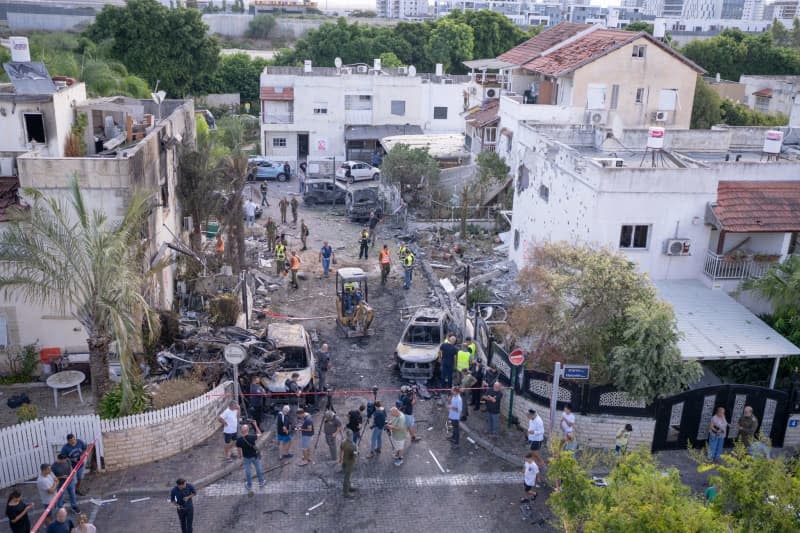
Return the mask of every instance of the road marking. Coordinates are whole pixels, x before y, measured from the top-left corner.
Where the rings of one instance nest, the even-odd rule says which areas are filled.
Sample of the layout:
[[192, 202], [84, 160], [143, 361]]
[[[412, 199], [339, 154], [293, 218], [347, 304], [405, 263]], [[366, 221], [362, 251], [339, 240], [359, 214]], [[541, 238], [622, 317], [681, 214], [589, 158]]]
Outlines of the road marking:
[[[493, 472], [491, 473], [439, 475], [433, 476], [418, 476], [407, 478], [388, 479], [384, 478], [359, 478], [356, 485], [363, 490], [401, 489], [427, 487], [481, 486], [494, 485], [519, 484], [521, 476], [515, 472]], [[339, 488], [342, 479], [334, 478], [309, 478], [302, 480], [291, 480], [268, 483], [264, 488], [254, 487], [253, 492], [257, 494], [276, 494], [309, 493], [326, 491], [333, 487]], [[244, 483], [232, 482], [226, 482], [213, 484], [202, 489], [201, 493], [206, 496], [213, 496], [220, 497], [246, 495], [248, 491]]]

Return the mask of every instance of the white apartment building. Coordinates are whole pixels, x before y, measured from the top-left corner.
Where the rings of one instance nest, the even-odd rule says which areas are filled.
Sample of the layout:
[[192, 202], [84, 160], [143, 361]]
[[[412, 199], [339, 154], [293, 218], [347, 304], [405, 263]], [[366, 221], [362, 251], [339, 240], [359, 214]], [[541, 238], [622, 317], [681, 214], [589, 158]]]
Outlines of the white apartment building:
[[377, 59], [373, 67], [355, 65], [338, 68], [314, 67], [308, 61], [305, 67], [266, 67], [261, 75], [261, 154], [270, 159], [290, 162], [293, 166], [297, 161], [320, 162], [331, 160], [357, 159], [369, 161], [369, 156], [376, 149], [381, 138], [396, 135], [423, 133], [463, 133], [464, 92], [470, 77], [442, 74], [418, 74], [412, 66], [395, 69], [381, 69]]
[[378, 17], [397, 19], [418, 19], [427, 17], [429, 14], [429, 6], [427, 0], [376, 0], [376, 12]]
[[800, 76], [787, 75], [783, 76], [741, 75], [739, 83], [744, 86], [744, 103], [750, 108], [763, 113], [774, 114], [780, 113], [789, 117], [791, 127], [797, 127], [800, 123], [800, 98], [796, 98], [800, 92]]

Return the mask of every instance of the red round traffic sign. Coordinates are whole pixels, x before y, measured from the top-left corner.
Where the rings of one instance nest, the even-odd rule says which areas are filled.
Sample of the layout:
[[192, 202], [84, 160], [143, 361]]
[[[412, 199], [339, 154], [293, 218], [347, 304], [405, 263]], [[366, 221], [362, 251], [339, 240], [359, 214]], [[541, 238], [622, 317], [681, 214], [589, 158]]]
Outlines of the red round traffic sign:
[[514, 349], [509, 355], [509, 359], [510, 363], [516, 366], [522, 365], [525, 360], [525, 356], [523, 350], [519, 349]]

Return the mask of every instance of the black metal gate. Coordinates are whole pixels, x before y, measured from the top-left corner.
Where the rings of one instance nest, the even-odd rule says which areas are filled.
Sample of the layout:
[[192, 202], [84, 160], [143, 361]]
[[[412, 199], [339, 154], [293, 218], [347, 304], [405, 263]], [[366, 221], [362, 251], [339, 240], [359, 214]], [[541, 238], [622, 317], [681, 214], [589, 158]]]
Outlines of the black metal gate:
[[745, 406], [751, 406], [760, 423], [759, 433], [769, 437], [773, 446], [782, 446], [789, 412], [789, 395], [785, 392], [761, 387], [745, 385], [723, 385], [688, 391], [658, 401], [656, 407], [656, 422], [652, 447], [653, 451], [672, 449], [685, 449], [689, 441], [696, 447], [702, 447], [707, 441], [711, 417], [718, 406], [725, 407], [726, 417], [730, 424], [725, 446], [731, 446], [738, 435], [738, 422]]

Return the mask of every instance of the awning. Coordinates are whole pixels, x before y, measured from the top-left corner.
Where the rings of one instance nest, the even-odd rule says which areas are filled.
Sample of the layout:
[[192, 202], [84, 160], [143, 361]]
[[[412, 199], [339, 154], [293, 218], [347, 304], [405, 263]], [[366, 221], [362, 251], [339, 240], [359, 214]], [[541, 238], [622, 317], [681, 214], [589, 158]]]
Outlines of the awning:
[[515, 67], [515, 64], [508, 62], [499, 60], [495, 58], [490, 58], [486, 59], [478, 59], [461, 62], [468, 68], [476, 70], [497, 70], [511, 68]]
[[413, 135], [422, 134], [422, 130], [420, 126], [414, 125], [378, 125], [374, 126], [348, 126], [345, 131], [345, 141], [356, 140], [379, 140], [385, 137], [401, 135]]
[[718, 185], [717, 200], [708, 206], [713, 216], [708, 220], [716, 229], [734, 233], [753, 232], [800, 232], [800, 181], [720, 181]]
[[268, 101], [294, 101], [294, 96], [293, 87], [261, 87], [260, 92], [260, 99]]
[[759, 97], [769, 97], [771, 98], [773, 93], [773, 89], [769, 88], [765, 88], [754, 92], [753, 95]]
[[722, 290], [708, 288], [697, 280], [665, 280], [654, 282], [660, 297], [673, 306], [677, 321], [677, 326], [683, 337], [678, 343], [682, 358], [689, 360], [755, 359], [785, 357], [800, 354], [800, 348], [794, 345]]
[[388, 137], [384, 137], [380, 143], [388, 153], [395, 145], [404, 144], [413, 149], [420, 148], [425, 149], [434, 159], [441, 160], [452, 160], [457, 159], [468, 160], [471, 154], [465, 147], [463, 134], [430, 134], [426, 135], [404, 135]]
[[495, 99], [488, 102], [480, 107], [474, 109], [467, 113], [465, 117], [466, 122], [476, 128], [480, 128], [499, 122], [498, 110], [499, 112], [498, 100]]

